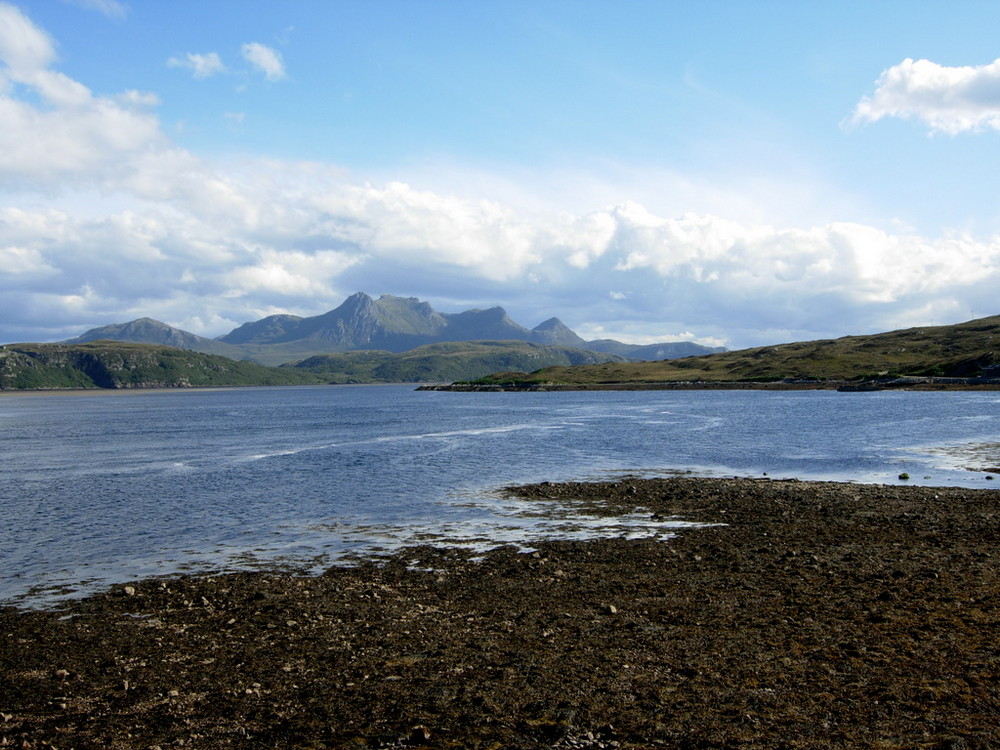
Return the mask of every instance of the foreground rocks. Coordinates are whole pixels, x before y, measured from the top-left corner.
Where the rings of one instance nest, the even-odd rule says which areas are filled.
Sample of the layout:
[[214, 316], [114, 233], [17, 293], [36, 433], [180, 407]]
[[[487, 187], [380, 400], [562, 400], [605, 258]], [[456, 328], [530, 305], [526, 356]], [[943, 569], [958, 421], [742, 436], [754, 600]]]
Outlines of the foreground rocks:
[[1000, 582], [997, 574], [998, 496], [994, 491], [914, 488], [783, 481], [674, 478], [599, 484], [534, 485], [519, 492], [613, 514], [641, 507], [654, 514], [715, 523], [662, 542], [635, 540], [547, 543], [531, 554], [501, 547], [477, 561], [460, 551], [413, 547], [379, 564], [333, 569], [319, 577], [250, 573], [139, 582], [53, 612], [0, 611], [0, 747], [119, 748], [356, 748], [377, 747], [486, 748], [986, 748], [1000, 746]]

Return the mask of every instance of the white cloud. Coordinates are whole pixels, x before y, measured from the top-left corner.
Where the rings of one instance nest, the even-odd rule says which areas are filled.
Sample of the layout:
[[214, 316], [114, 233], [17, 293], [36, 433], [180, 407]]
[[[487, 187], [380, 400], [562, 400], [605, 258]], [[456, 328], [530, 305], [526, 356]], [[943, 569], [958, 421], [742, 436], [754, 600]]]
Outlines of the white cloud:
[[884, 71], [876, 82], [875, 92], [869, 97], [865, 97], [857, 104], [850, 122], [856, 125], [891, 117], [921, 120], [933, 131], [951, 134], [988, 129], [1000, 130], [1000, 59], [986, 65], [951, 67], [943, 66], [925, 59], [918, 60], [908, 59]]
[[212, 52], [204, 54], [192, 53], [187, 53], [182, 57], [170, 57], [167, 62], [168, 67], [183, 68], [191, 71], [194, 78], [202, 79], [226, 72], [226, 67], [217, 53]]
[[39, 273], [50, 273], [56, 270], [45, 262], [40, 251], [36, 249], [16, 246], [9, 246], [0, 248], [0, 276], [7, 275], [15, 275]]
[[325, 297], [329, 295], [331, 283], [346, 269], [362, 260], [361, 256], [328, 250], [307, 253], [299, 251], [278, 252], [272, 249], [262, 249], [252, 264], [241, 266], [228, 273], [225, 278], [231, 297], [242, 297], [258, 292], [273, 292], [285, 297]]
[[[677, 214], [635, 199], [588, 211], [527, 202], [513, 183], [492, 194], [489, 179], [475, 195], [398, 180], [366, 182], [330, 165], [246, 158], [228, 163], [209, 162], [170, 142], [152, 111], [156, 97], [135, 92], [102, 97], [56, 70], [53, 41], [15, 8], [0, 4], [0, 198], [0, 341], [63, 339], [91, 327], [148, 315], [212, 336], [280, 310], [309, 316], [330, 310], [354, 290], [419, 296], [447, 312], [502, 303], [525, 326], [556, 315], [583, 334], [599, 331], [637, 341], [692, 339], [746, 345], [865, 332], [906, 325], [956, 321], [995, 311], [995, 290], [1000, 279], [1000, 237], [924, 237], [904, 229], [892, 232], [858, 223], [814, 222], [814, 226], [790, 227], [700, 210]], [[528, 174], [522, 184], [535, 187], [542, 179]]]
[[37, 27], [17, 8], [7, 3], [0, 2], [0, 58], [8, 68], [2, 74], [18, 80], [44, 69], [53, 63], [56, 57], [54, 43], [47, 33]]
[[382, 187], [342, 185], [319, 195], [313, 201], [315, 208], [335, 219], [323, 229], [338, 238], [352, 243], [384, 258], [404, 262], [417, 257], [425, 263], [439, 263], [466, 269], [473, 274], [498, 281], [514, 279], [540, 260], [535, 251], [532, 234], [537, 230], [523, 221], [507, 206], [484, 200], [470, 200], [418, 190], [404, 183], [392, 182]]
[[122, 19], [126, 17], [128, 13], [128, 6], [117, 0], [67, 0], [74, 4], [89, 10], [94, 10], [101, 13], [110, 18]]
[[242, 56], [264, 75], [268, 81], [277, 81], [283, 79], [286, 75], [282, 56], [278, 51], [256, 42], [252, 42], [242, 45]]
[[582, 215], [530, 216], [508, 206], [420, 191], [406, 184], [362, 185], [320, 165], [258, 162], [226, 167], [201, 162], [179, 151], [157, 160], [134, 160], [135, 181], [122, 183], [135, 207], [92, 217], [69, 211], [0, 210], [0, 264], [8, 267], [0, 282], [23, 295], [0, 306], [9, 331], [19, 319], [26, 327], [44, 304], [52, 318], [75, 326], [49, 338], [65, 337], [88, 327], [148, 315], [169, 321], [190, 320], [213, 328], [196, 332], [213, 336], [277, 310], [314, 315], [332, 308], [352, 291], [405, 294], [442, 300], [446, 311], [503, 303], [519, 322], [530, 326], [555, 313], [586, 336], [597, 331], [639, 342], [682, 338], [742, 345], [840, 335], [932, 321], [946, 310], [956, 322], [975, 309], [989, 310], [1000, 275], [1000, 238], [981, 240], [966, 236], [927, 238], [843, 222], [803, 230], [741, 224], [702, 213], [663, 218], [634, 203]]
[[[18, 9], [0, 2], [0, 61], [6, 66], [0, 69], [0, 179], [10, 184], [63, 186], [76, 178], [92, 180], [96, 174], [124, 167], [123, 158], [164, 144], [156, 118], [145, 109], [157, 101], [155, 97], [132, 91], [115, 97], [94, 96], [87, 87], [51, 68], [56, 58], [53, 41]], [[20, 84], [27, 94], [22, 96], [10, 83]]]

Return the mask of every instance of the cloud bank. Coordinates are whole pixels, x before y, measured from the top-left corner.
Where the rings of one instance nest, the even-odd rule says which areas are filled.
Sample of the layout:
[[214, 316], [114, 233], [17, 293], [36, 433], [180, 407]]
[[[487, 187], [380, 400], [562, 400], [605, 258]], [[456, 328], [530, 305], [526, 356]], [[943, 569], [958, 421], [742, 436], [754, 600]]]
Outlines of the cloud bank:
[[[246, 158], [238, 162], [210, 161], [177, 146], [163, 131], [155, 114], [156, 96], [132, 91], [114, 95], [96, 94], [58, 71], [53, 41], [15, 7], [0, 2], [0, 304], [0, 342], [65, 339], [91, 327], [147, 316], [208, 336], [222, 335], [241, 323], [281, 311], [310, 316], [331, 309], [356, 290], [422, 297], [444, 312], [501, 304], [527, 326], [556, 314], [585, 337], [613, 337], [639, 342], [683, 338], [745, 346], [961, 320], [993, 311], [1000, 264], [1000, 237], [979, 239], [964, 235], [928, 238], [848, 222], [794, 229], [737, 221], [704, 212], [665, 217], [627, 200], [585, 211], [549, 211], [428, 189], [401, 180], [372, 184], [329, 164]], [[268, 77], [285, 75], [283, 66], [263, 55], [258, 64]]]
[[946, 67], [924, 59], [918, 60], [908, 59], [884, 71], [876, 82], [875, 92], [858, 103], [851, 119], [852, 125], [875, 122], [886, 117], [921, 120], [933, 131], [954, 135], [958, 133], [1000, 129], [1000, 59], [986, 65], [976, 66]]

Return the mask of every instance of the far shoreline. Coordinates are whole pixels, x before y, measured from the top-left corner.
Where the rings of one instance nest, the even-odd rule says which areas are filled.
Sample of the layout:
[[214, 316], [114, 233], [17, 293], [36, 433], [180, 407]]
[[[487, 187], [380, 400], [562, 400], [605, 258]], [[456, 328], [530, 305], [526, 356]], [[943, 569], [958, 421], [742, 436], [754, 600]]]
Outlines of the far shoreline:
[[548, 392], [571, 391], [630, 391], [717, 390], [805, 391], [818, 390], [848, 392], [915, 391], [937, 392], [942, 391], [1000, 391], [1000, 381], [982, 382], [939, 382], [943, 379], [929, 379], [922, 381], [908, 379], [904, 382], [891, 382], [877, 383], [850, 381], [770, 381], [748, 382], [716, 381], [687, 381], [568, 384], [564, 383], [513, 383], [507, 384], [471, 383], [431, 384], [419, 386], [418, 391], [480, 392]]

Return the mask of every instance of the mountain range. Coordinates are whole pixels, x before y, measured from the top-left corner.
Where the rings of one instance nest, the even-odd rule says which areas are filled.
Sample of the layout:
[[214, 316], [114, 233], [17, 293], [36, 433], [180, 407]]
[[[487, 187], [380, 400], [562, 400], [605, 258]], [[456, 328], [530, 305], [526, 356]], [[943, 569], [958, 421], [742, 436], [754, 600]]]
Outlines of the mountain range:
[[371, 350], [399, 353], [432, 344], [468, 341], [512, 341], [597, 352], [611, 361], [623, 359], [634, 361], [674, 358], [725, 351], [688, 342], [672, 342], [649, 345], [635, 345], [607, 339], [586, 341], [556, 318], [550, 318], [530, 330], [513, 321], [502, 307], [469, 310], [453, 314], [436, 312], [426, 301], [383, 294], [377, 300], [362, 292], [348, 297], [339, 307], [321, 315], [309, 317], [281, 314], [246, 323], [216, 339], [205, 338], [149, 318], [92, 329], [63, 344], [78, 344], [102, 340], [164, 345], [271, 365], [293, 362], [318, 355]]
[[[367, 350], [319, 355], [276, 367], [178, 348], [177, 344], [197, 344], [178, 331], [149, 320], [124, 325], [117, 334], [175, 335], [172, 345], [101, 340], [89, 343], [16, 344], [0, 345], [0, 389], [129, 388], [381, 382], [421, 382], [466, 381], [453, 389], [523, 389], [560, 387], [633, 388], [691, 387], [802, 387], [871, 390], [888, 387], [963, 388], [1000, 389], [1000, 315], [953, 325], [905, 329], [883, 333], [785, 344], [667, 360], [628, 362], [615, 355], [525, 341], [469, 341], [428, 344], [401, 353]], [[236, 347], [220, 341], [201, 339], [215, 346]]]

